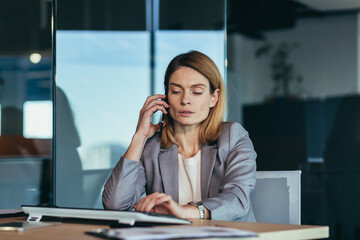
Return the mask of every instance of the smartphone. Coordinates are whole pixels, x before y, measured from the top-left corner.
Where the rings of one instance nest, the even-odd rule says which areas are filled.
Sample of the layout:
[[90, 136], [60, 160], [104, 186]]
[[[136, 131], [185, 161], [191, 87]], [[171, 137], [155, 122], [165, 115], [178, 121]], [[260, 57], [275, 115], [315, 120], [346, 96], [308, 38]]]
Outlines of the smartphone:
[[59, 222], [53, 222], [49, 223], [39, 222], [8, 222], [6, 223], [0, 223], [0, 231], [14, 231], [23, 232], [23, 231], [41, 227], [45, 227], [54, 225], [59, 224], [61, 223]]
[[[161, 123], [160, 128], [160, 130], [159, 133], [161, 139], [164, 123], [164, 119], [165, 119], [164, 115], [166, 114], [162, 113], [162, 117], [160, 123]], [[167, 103], [168, 103], [167, 97], [167, 95], [165, 99], [164, 97], [164, 101]]]
[[161, 123], [160, 128], [160, 130], [159, 133], [161, 139], [164, 124], [164, 114], [163, 112], [162, 117], [160, 123]]

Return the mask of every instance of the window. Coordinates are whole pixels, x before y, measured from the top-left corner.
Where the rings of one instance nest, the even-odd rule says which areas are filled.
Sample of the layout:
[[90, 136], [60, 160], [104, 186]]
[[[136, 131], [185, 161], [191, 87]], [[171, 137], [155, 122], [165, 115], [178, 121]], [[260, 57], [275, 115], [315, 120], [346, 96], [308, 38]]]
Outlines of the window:
[[[107, 2], [99, 6], [96, 1], [89, 1], [85, 8], [67, 0], [58, 0], [58, 7], [56, 39], [55, 134], [56, 157], [55, 168], [56, 173], [55, 184], [55, 205], [66, 207], [79, 207], [102, 208], [101, 197], [101, 189], [112, 169], [126, 150], [135, 131], [140, 110], [149, 95], [163, 92], [163, 78], [168, 62], [178, 54], [191, 50], [199, 50], [209, 55], [216, 63], [224, 75], [225, 39], [223, 24], [217, 28], [191, 29], [187, 23], [178, 30], [169, 29], [162, 23], [167, 19], [156, 10], [165, 11], [168, 1], [123, 1]], [[85, 21], [68, 13], [75, 10], [79, 15], [84, 16]], [[184, 22], [184, 16], [178, 16], [179, 22]], [[225, 1], [217, 1], [221, 6]], [[154, 117], [154, 123], [159, 121]], [[223, 17], [223, 11], [219, 15]]]

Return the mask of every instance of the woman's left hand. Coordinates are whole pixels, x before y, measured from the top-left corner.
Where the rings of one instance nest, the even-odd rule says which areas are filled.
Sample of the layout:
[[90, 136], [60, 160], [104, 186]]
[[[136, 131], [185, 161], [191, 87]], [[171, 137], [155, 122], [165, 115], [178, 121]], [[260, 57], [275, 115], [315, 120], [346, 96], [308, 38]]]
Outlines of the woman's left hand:
[[182, 218], [199, 218], [199, 212], [197, 208], [193, 206], [187, 205], [181, 205], [175, 202], [170, 195], [167, 195], [163, 193], [154, 193], [141, 199], [138, 204], [134, 206], [135, 210], [141, 212], [152, 212], [164, 214], [168, 214], [176, 216]]

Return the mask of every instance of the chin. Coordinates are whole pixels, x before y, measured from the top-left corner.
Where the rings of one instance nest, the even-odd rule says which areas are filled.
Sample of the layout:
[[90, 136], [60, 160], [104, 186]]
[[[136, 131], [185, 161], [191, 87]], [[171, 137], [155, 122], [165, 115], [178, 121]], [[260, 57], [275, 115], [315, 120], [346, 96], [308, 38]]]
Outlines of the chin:
[[182, 121], [184, 122], [179, 122], [177, 123], [184, 126], [188, 126], [197, 124], [198, 123], [194, 123], [189, 121]]
[[184, 126], [188, 126], [197, 125], [201, 124], [201, 122], [192, 120], [190, 119], [185, 119], [181, 121], [178, 121], [178, 124]]

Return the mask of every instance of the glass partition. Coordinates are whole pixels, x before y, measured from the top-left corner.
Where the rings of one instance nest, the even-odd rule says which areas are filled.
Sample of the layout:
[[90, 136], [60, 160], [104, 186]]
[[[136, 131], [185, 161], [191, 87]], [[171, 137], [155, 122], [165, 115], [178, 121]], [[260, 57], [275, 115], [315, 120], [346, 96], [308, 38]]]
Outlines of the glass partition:
[[[224, 0], [212, 1], [223, 7], [217, 9], [217, 24], [211, 27], [197, 24], [197, 29], [193, 29], [183, 15], [176, 18], [177, 24], [176, 30], [163, 24], [175, 19], [170, 16], [161, 15], [161, 11], [176, 11], [176, 1], [107, 1], [100, 4], [96, 1], [76, 2], [65, 0], [57, 0], [56, 5], [55, 69], [56, 78], [55, 93], [55, 169], [55, 204], [64, 207], [102, 208], [101, 197], [102, 188], [113, 167], [125, 152], [135, 131], [139, 112], [148, 95], [163, 92], [163, 78], [168, 62], [178, 54], [191, 50], [199, 50], [209, 55], [216, 63], [223, 75], [225, 71], [225, 49]], [[184, 8], [191, 3], [186, 1], [180, 4]], [[209, 11], [214, 11], [213, 7], [208, 7]], [[203, 7], [206, 1], [200, 1]], [[154, 117], [154, 122], [159, 121]], [[206, 7], [203, 11], [208, 11]]]
[[[50, 50], [39, 51], [38, 49], [26, 50], [11, 50], [5, 53], [3, 49], [0, 49], [0, 170], [0, 208], [11, 209], [18, 209], [23, 204], [34, 205], [51, 202], [51, 177], [50, 172], [52, 148], [51, 149], [52, 131], [51, 58]], [[35, 61], [30, 57], [36, 52], [42, 58]], [[20, 48], [22, 41], [19, 41], [17, 44], [11, 45], [15, 48]], [[12, 26], [11, 20], [5, 22]], [[2, 40], [6, 40], [11, 36], [7, 36]], [[50, 33], [48, 39], [50, 43]], [[38, 35], [35, 31], [34, 35]]]
[[155, 32], [155, 69], [156, 73], [155, 78], [155, 92], [163, 92], [163, 80], [165, 73], [166, 67], [173, 57], [181, 53], [195, 49], [204, 53], [210, 57], [217, 65], [223, 77], [225, 72], [225, 53], [224, 49], [220, 50], [218, 46], [224, 45], [224, 30], [181, 30], [183, 31], [175, 30], [160, 30]]

